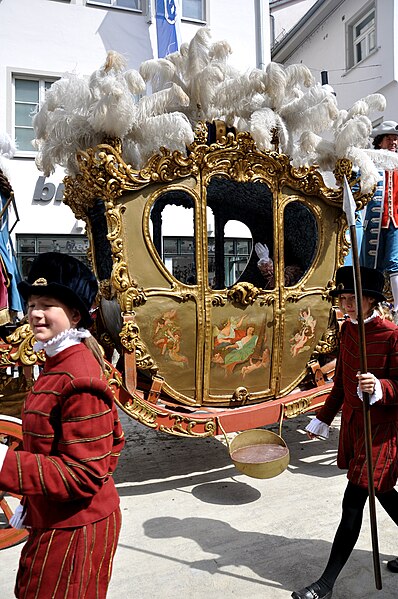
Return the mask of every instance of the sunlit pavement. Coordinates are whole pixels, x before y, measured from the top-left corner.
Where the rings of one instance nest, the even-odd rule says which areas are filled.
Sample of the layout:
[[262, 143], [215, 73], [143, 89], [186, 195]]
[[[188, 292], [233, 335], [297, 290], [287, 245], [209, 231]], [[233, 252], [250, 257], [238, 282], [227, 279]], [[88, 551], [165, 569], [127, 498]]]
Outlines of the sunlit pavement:
[[[290, 465], [286, 471], [273, 479], [254, 479], [240, 474], [233, 465], [223, 438], [185, 439], [157, 433], [122, 415], [127, 442], [115, 478], [120, 495], [123, 523], [108, 599], [147, 599], [158, 597], [166, 599], [178, 597], [215, 599], [234, 597], [253, 599], [281, 599], [316, 579], [326, 564], [335, 530], [340, 517], [341, 501], [347, 477], [335, 467], [339, 422], [336, 418], [329, 441], [309, 441], [303, 430], [311, 416], [302, 416], [284, 423], [283, 436], [290, 449]], [[375, 591], [368, 510], [366, 510], [362, 532], [356, 548], [335, 587], [332, 599], [391, 599], [398, 596], [398, 576], [385, 571], [385, 562], [398, 552], [398, 530], [377, 504], [377, 510], [383, 590]], [[1, 552], [0, 599], [12, 599], [14, 581], [21, 545]]]

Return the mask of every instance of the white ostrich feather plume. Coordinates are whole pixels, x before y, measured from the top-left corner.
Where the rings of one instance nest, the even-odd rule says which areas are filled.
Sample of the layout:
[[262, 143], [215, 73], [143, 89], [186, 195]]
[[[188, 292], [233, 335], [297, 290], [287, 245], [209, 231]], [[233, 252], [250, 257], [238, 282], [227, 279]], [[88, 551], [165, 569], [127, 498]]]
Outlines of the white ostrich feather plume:
[[16, 144], [6, 132], [0, 132], [0, 156], [1, 156], [7, 159], [11, 159], [14, 157], [16, 150]]
[[298, 145], [297, 154], [294, 161], [294, 166], [306, 165], [304, 166], [317, 165], [323, 170], [333, 170], [336, 163], [337, 157], [335, 143], [331, 141], [326, 140], [312, 132], [306, 130], [301, 136]]
[[165, 87], [169, 87], [173, 80], [176, 70], [176, 66], [170, 61], [164, 58], [152, 59], [146, 61], [141, 64], [139, 71], [144, 81], [151, 83], [152, 91], [155, 92], [165, 89]]
[[373, 111], [377, 111], [381, 112], [385, 110], [386, 106], [386, 102], [385, 97], [381, 94], [371, 94], [354, 103], [350, 110], [348, 111], [347, 116], [348, 119], [354, 116], [359, 115], [363, 115], [367, 116]]
[[365, 150], [352, 146], [346, 150], [346, 157], [356, 166], [361, 170], [361, 191], [364, 193], [370, 193], [373, 189], [379, 179], [379, 173], [377, 168]]
[[280, 146], [284, 151], [288, 145], [288, 133], [284, 123], [279, 115], [269, 108], [264, 108], [253, 113], [250, 122], [250, 132], [259, 149], [266, 150], [270, 150], [274, 149], [272, 142], [273, 129], [277, 130]]
[[[212, 42], [209, 27], [200, 27], [190, 43], [181, 44], [180, 50], [164, 58], [147, 60], [136, 70], [127, 70], [125, 57], [115, 52], [109, 52], [103, 65], [88, 77], [69, 72], [51, 86], [41, 110], [34, 117], [38, 165], [48, 175], [60, 164], [71, 174], [78, 173], [77, 152], [102, 142], [105, 137], [121, 137], [123, 157], [135, 168], [140, 168], [150, 156], [162, 146], [185, 153], [187, 147], [194, 139], [193, 131], [199, 120], [224, 119], [228, 125], [250, 132], [259, 149], [266, 151], [273, 150], [272, 138], [273, 130], [277, 130], [281, 150], [290, 156], [294, 165], [318, 165], [323, 170], [333, 170], [338, 158], [348, 158], [361, 170], [362, 190], [370, 190], [377, 179], [377, 168], [398, 168], [398, 155], [386, 151], [369, 149], [372, 127], [371, 112], [385, 110], [385, 98], [380, 94], [372, 94], [355, 102], [349, 110], [338, 110], [336, 97], [327, 87], [316, 84], [310, 70], [303, 64], [286, 66], [270, 62], [264, 71], [256, 68], [242, 73], [230, 64], [231, 47], [227, 41]], [[136, 99], [147, 90], [148, 95]]]
[[289, 65], [285, 68], [286, 82], [286, 87], [297, 87], [298, 85], [302, 85], [307, 88], [308, 88], [315, 84], [314, 78], [309, 68], [302, 64], [292, 64], [294, 65]]
[[145, 82], [138, 71], [131, 69], [125, 73], [125, 77], [126, 83], [130, 92], [134, 95], [138, 95], [144, 93], [146, 89]]
[[364, 115], [357, 115], [346, 121], [338, 131], [337, 131], [335, 136], [336, 150], [338, 156], [345, 156], [347, 148], [352, 146], [363, 147], [367, 146], [369, 137], [372, 131], [372, 124], [368, 117]]
[[147, 118], [159, 115], [163, 113], [170, 112], [179, 108], [189, 105], [189, 98], [181, 88], [177, 84], [172, 84], [170, 88], [157, 92], [149, 96], [145, 96], [140, 99], [137, 105], [137, 120], [141, 123]]
[[398, 153], [392, 152], [388, 150], [377, 149], [364, 149], [365, 153], [367, 154], [374, 164], [376, 168], [386, 170], [391, 170], [398, 169]]
[[172, 151], [176, 150], [185, 153], [186, 147], [192, 143], [194, 139], [193, 131], [190, 123], [186, 116], [181, 113], [175, 112], [172, 114], [162, 114], [146, 119], [136, 130], [132, 130], [131, 135], [133, 139], [139, 143], [139, 149], [141, 160], [145, 161], [153, 154], [159, 151], [159, 148], [163, 146]]

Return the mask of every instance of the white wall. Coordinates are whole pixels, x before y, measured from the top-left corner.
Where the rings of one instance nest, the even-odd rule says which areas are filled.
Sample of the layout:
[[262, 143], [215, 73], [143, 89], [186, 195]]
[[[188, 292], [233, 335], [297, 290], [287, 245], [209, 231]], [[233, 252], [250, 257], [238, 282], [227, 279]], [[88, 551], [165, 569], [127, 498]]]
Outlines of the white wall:
[[[54, 0], [0, 0], [1, 39], [0, 43], [0, 130], [12, 134], [12, 116], [11, 73], [16, 72], [27, 74], [60, 76], [67, 71], [89, 74], [102, 65], [108, 50], [113, 49], [125, 55], [130, 68], [138, 68], [142, 61], [154, 57], [151, 41], [156, 36], [154, 19], [150, 25], [146, 14], [94, 6], [84, 6], [84, 0], [65, 2]], [[58, 234], [75, 232], [75, 219], [69, 208], [53, 199], [38, 202], [33, 200], [34, 191], [41, 173], [36, 168], [33, 157], [15, 157], [7, 166], [21, 218], [13, 233], [51, 233]], [[257, 58], [255, 27], [255, 12], [256, 0], [245, 2], [243, 10], [241, 0], [208, 0], [208, 18], [213, 40], [228, 39], [234, 51], [230, 62], [242, 70], [255, 67]], [[269, 24], [268, 1], [259, 0], [263, 6], [266, 63], [269, 61]], [[181, 28], [182, 41], [190, 41], [200, 25], [183, 21]], [[45, 181], [58, 188], [65, 174], [61, 168]]]
[[[362, 0], [346, 0], [319, 27], [304, 39], [299, 38], [298, 47], [287, 58], [285, 64], [290, 64], [301, 62], [308, 66], [317, 80], [320, 81], [320, 72], [324, 70], [328, 71], [330, 85], [334, 87], [340, 108], [349, 108], [357, 100], [371, 93], [379, 92], [384, 94], [387, 99], [387, 108], [383, 115], [375, 113], [370, 117], [374, 119], [379, 118], [398, 120], [397, 65], [395, 58], [397, 51], [397, 45], [395, 41], [397, 26], [397, 0], [377, 0], [376, 4], [377, 50], [358, 65], [347, 72], [346, 67], [346, 25], [367, 3]], [[277, 55], [274, 60], [279, 60]]]
[[270, 6], [270, 13], [273, 17], [274, 21], [274, 31], [275, 39], [281, 39], [285, 33], [287, 33], [307, 12], [316, 2], [318, 0], [292, 0], [289, 2], [284, 2], [278, 5]]

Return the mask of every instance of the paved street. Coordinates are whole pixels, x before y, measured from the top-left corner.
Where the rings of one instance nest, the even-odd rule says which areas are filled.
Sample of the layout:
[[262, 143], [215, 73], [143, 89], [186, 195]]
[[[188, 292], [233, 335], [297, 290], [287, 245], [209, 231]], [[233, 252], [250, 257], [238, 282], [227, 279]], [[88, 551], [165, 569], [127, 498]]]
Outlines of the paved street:
[[[232, 464], [222, 438], [199, 440], [180, 439], [157, 433], [123, 416], [127, 444], [116, 475], [124, 521], [108, 599], [138, 599], [187, 597], [195, 598], [288, 599], [292, 591], [316, 579], [320, 574], [327, 560], [334, 532], [340, 517], [341, 498], [346, 482], [345, 474], [337, 470], [335, 463], [338, 432], [338, 420], [328, 441], [308, 441], [303, 430], [310, 416], [303, 416], [284, 424], [283, 435], [290, 449], [291, 457], [289, 468], [276, 478], [265, 480], [250, 478], [238, 473]], [[377, 506], [380, 551], [382, 563], [383, 591], [375, 591], [368, 512], [365, 512], [364, 526], [356, 549], [336, 585], [332, 599], [390, 599], [398, 596], [398, 576], [385, 571], [385, 561], [398, 551], [398, 531], [381, 509]], [[13, 599], [12, 589], [21, 546], [1, 551], [0, 599]]]

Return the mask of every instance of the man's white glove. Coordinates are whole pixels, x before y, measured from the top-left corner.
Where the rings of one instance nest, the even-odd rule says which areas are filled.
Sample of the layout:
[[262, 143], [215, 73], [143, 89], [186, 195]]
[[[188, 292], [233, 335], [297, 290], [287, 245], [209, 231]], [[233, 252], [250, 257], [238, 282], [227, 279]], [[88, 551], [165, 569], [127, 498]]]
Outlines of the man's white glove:
[[25, 512], [24, 514], [24, 506], [20, 503], [16, 508], [14, 513], [10, 519], [9, 523], [13, 528], [18, 529], [24, 529], [25, 527], [23, 524], [26, 514]]

